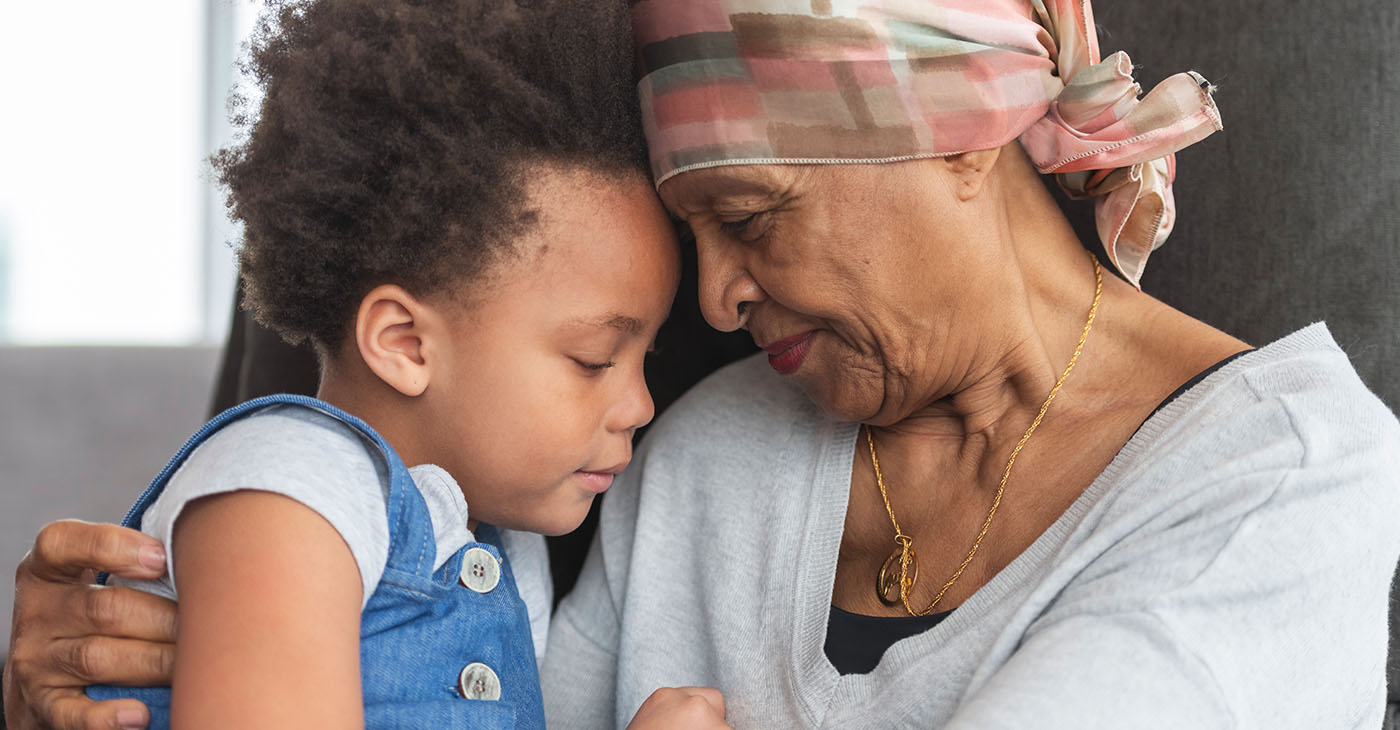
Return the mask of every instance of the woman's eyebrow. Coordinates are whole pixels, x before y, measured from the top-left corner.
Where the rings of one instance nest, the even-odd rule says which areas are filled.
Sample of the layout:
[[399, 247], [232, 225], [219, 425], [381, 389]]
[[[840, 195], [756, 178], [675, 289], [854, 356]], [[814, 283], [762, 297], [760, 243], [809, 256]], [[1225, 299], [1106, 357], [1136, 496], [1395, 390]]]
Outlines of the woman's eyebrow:
[[637, 335], [642, 333], [645, 328], [644, 323], [638, 318], [614, 312], [610, 312], [599, 316], [591, 317], [581, 317], [571, 320], [572, 324], [587, 326], [597, 328], [609, 328], [618, 330], [629, 335]]

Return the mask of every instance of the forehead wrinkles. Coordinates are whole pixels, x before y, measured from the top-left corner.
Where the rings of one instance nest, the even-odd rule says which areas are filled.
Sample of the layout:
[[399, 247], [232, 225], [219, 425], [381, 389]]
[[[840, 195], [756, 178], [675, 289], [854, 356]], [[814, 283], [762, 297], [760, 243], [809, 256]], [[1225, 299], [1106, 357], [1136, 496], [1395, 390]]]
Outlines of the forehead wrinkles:
[[663, 184], [659, 191], [663, 201], [674, 214], [684, 218], [724, 206], [753, 205], [774, 202], [785, 197], [804, 175], [803, 166], [789, 165], [730, 165], [682, 173]]

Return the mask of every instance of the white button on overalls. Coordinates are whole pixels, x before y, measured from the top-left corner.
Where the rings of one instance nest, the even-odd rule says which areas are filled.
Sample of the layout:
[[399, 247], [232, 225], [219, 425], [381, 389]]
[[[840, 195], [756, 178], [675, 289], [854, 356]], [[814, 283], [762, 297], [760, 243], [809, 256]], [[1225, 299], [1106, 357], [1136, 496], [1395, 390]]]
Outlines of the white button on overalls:
[[488, 593], [496, 587], [500, 580], [500, 565], [496, 558], [487, 550], [473, 547], [467, 550], [464, 555], [459, 580], [462, 585], [478, 593]]
[[489, 667], [480, 663], [473, 663], [466, 666], [462, 671], [459, 677], [459, 691], [463, 698], [474, 700], [499, 700], [501, 693], [501, 687], [499, 679], [495, 672]]

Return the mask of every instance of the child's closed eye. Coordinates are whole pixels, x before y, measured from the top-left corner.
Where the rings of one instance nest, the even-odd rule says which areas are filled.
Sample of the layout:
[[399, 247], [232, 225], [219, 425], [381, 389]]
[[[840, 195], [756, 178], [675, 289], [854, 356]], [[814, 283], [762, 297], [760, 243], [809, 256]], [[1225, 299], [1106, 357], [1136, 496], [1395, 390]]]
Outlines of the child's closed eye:
[[594, 372], [599, 372], [611, 368], [615, 366], [615, 362], [611, 361], [599, 362], [592, 362], [575, 358], [574, 361], [587, 371]]

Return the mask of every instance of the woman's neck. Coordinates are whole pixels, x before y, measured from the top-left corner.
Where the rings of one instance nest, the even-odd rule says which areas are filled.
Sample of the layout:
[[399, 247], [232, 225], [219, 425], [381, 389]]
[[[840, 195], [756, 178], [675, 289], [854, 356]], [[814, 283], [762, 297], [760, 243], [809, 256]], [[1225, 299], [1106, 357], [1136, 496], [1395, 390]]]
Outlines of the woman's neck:
[[[903, 440], [910, 459], [920, 460], [918, 454], [941, 452], [946, 456], [927, 466], [934, 471], [952, 466], [971, 482], [986, 484], [998, 481], [1012, 447], [1021, 439], [1070, 361], [1082, 334], [1094, 293], [1093, 266], [1083, 252], [1064, 258], [1079, 262], [1083, 271], [1062, 273], [1064, 286], [1028, 296], [1017, 325], [1006, 329], [1011, 335], [970, 360], [967, 376], [948, 395], [929, 401], [899, 421], [877, 430], [877, 438], [895, 445]], [[1165, 397], [1200, 371], [1250, 345], [1184, 314], [1128, 285], [1105, 267], [1099, 309], [1079, 357], [1030, 444], [1054, 441], [1067, 444], [1084, 438], [1120, 434], [1125, 440]]]
[[[955, 382], [940, 384], [937, 396], [911, 409], [899, 421], [882, 428], [886, 440], [904, 440], [955, 447], [957, 465], [979, 483], [1003, 470], [1007, 452], [1019, 441], [1074, 356], [1096, 294], [1096, 266], [1019, 147], [1013, 143], [1004, 149], [988, 187], [1001, 214], [994, 223], [1007, 266], [995, 296], [981, 297], [982, 316], [962, 329], [963, 341], [938, 350], [934, 356], [948, 358], [950, 350], [964, 350]], [[1056, 411], [1064, 411], [1096, 378], [1105, 361], [1096, 354], [1114, 337], [1116, 312], [1126, 301], [1143, 295], [1104, 269], [1100, 308], [1075, 368], [1057, 398]]]

